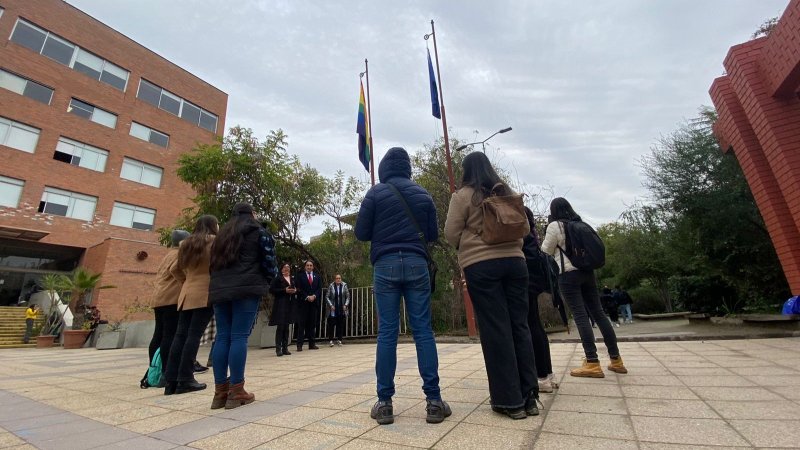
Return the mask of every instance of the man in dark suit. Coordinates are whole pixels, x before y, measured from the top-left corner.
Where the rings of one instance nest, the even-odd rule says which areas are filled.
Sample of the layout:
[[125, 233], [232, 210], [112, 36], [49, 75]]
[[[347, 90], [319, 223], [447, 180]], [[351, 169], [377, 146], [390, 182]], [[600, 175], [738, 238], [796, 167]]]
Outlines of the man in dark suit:
[[318, 349], [315, 340], [319, 319], [320, 305], [322, 294], [322, 281], [319, 275], [314, 270], [314, 263], [309, 260], [305, 262], [305, 269], [297, 274], [295, 278], [295, 282], [297, 290], [298, 306], [298, 317], [295, 325], [297, 336], [297, 352], [302, 351], [304, 340], [308, 340], [310, 350]]

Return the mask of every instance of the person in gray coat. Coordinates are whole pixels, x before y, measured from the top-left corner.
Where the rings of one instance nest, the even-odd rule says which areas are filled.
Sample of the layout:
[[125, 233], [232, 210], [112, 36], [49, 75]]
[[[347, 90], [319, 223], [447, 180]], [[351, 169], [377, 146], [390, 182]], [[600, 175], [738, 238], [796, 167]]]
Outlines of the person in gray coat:
[[328, 308], [327, 324], [328, 330], [328, 335], [330, 340], [329, 347], [336, 345], [341, 346], [345, 327], [345, 318], [349, 313], [348, 311], [350, 303], [350, 295], [347, 283], [343, 282], [340, 274], [336, 274], [334, 282], [329, 285], [326, 296], [326, 300]]

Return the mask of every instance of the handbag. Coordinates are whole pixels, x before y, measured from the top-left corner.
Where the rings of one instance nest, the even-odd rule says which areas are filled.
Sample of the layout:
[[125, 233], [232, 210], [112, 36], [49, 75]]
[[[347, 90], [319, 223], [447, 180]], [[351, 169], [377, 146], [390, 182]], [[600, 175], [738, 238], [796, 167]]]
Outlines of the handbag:
[[393, 191], [400, 201], [404, 208], [408, 217], [416, 229], [419, 237], [422, 242], [426, 252], [427, 266], [429, 276], [431, 293], [435, 292], [436, 284], [436, 275], [438, 271], [438, 266], [434, 260], [430, 252], [429, 246], [424, 234], [421, 229], [407, 203], [402, 195], [396, 187], [390, 183], [386, 183]]

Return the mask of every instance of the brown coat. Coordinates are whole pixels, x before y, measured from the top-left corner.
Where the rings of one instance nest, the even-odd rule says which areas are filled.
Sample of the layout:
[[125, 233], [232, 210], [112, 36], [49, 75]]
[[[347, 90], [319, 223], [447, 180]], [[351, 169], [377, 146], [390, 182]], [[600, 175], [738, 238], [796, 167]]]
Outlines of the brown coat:
[[174, 277], [183, 283], [178, 300], [178, 310], [188, 310], [209, 307], [208, 296], [210, 277], [210, 249], [213, 242], [214, 236], [209, 236], [203, 254], [196, 265], [186, 268], [180, 267], [177, 263], [171, 272]]
[[463, 187], [452, 194], [444, 229], [445, 236], [448, 242], [455, 247], [457, 251], [459, 264], [462, 269], [478, 262], [494, 259], [512, 257], [525, 258], [522, 249], [523, 239], [492, 245], [485, 243], [475, 230], [482, 230], [483, 220], [483, 214], [480, 206], [472, 204], [472, 197], [474, 190], [470, 187]]
[[174, 248], [169, 251], [162, 261], [158, 269], [155, 283], [155, 287], [151, 303], [153, 308], [177, 304], [182, 285], [182, 282], [177, 280], [171, 273], [172, 268], [177, 265], [178, 248]]

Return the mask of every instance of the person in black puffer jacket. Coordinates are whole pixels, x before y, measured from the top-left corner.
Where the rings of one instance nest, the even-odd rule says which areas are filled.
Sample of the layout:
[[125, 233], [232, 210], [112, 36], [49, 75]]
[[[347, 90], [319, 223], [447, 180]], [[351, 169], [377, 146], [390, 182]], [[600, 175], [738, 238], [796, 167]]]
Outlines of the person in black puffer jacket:
[[[426, 249], [419, 234], [423, 232], [426, 242], [435, 242], [439, 238], [435, 206], [429, 193], [411, 180], [411, 166], [408, 154], [404, 149], [396, 147], [389, 150], [379, 164], [379, 183], [368, 191], [361, 205], [354, 231], [360, 241], [371, 241], [370, 259], [374, 268], [374, 291], [379, 323], [376, 358], [377, 392], [378, 400], [371, 410], [371, 417], [381, 424], [389, 424], [394, 422], [392, 397], [395, 393], [394, 379], [396, 368], [400, 310], [400, 297], [404, 298], [416, 346], [419, 372], [423, 380], [423, 388], [427, 401], [427, 423], [439, 423], [452, 413], [449, 405], [442, 400], [439, 384], [437, 350], [431, 326], [431, 292]], [[409, 215], [401, 197], [409, 207]]]
[[[274, 238], [256, 220], [252, 206], [246, 203], [238, 203], [234, 206], [232, 218], [222, 227], [211, 249], [209, 303], [213, 305], [216, 321], [217, 333], [212, 357], [215, 382], [215, 393], [211, 408], [216, 409], [224, 407], [230, 409], [254, 402], [254, 395], [244, 391], [244, 374], [247, 352], [247, 340], [252, 330], [261, 298], [265, 295], [271, 282], [277, 275]], [[230, 378], [227, 372], [230, 367]]]

